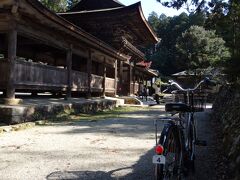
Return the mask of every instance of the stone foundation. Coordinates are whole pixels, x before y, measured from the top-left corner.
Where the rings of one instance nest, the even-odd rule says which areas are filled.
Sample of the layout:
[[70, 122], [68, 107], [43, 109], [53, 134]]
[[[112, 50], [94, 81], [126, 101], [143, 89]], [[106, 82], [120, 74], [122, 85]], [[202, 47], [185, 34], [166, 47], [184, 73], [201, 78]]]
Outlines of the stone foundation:
[[45, 104], [24, 105], [24, 104], [20, 106], [9, 106], [1, 105], [0, 108], [0, 123], [3, 123], [8, 125], [12, 124], [16, 124], [20, 123], [33, 121], [42, 120], [53, 117], [62, 112], [66, 111], [70, 111], [77, 114], [78, 113], [92, 113], [109, 109], [116, 107], [116, 101], [112, 100], [100, 99], [95, 100], [81, 101], [82, 100], [71, 102], [63, 102], [61, 101], [53, 103], [47, 103], [47, 99]]

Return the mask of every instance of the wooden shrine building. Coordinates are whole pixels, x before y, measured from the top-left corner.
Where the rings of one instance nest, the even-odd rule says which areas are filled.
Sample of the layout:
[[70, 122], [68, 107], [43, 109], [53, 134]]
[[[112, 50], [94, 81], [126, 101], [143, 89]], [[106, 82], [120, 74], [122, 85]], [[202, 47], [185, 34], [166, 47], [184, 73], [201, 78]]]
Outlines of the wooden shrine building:
[[120, 89], [119, 93], [132, 94], [138, 89], [137, 84], [140, 80], [148, 79], [157, 75], [149, 70], [136, 65], [137, 62], [144, 60], [144, 54], [139, 50], [147, 45], [156, 43], [157, 39], [144, 17], [139, 3], [131, 6], [124, 6], [116, 1], [110, 0], [96, 0], [97, 3], [91, 5], [91, 0], [83, 0], [68, 13], [57, 14], [49, 10], [45, 7], [37, 0], [0, 0], [0, 89], [4, 94], [7, 99], [15, 99], [15, 91], [34, 92], [61, 92], [66, 93], [67, 97], [71, 97], [72, 92], [82, 92], [89, 96], [93, 93], [97, 93], [102, 95], [109, 94], [116, 95]]
[[125, 6], [116, 0], [81, 0], [77, 5], [65, 13], [58, 13], [64, 18], [102, 40], [113, 47], [119, 52], [129, 56], [130, 58], [126, 61], [118, 61], [118, 75], [119, 79], [118, 84], [118, 94], [134, 94], [138, 92], [140, 82], [151, 79], [151, 78], [159, 75], [149, 69], [149, 67], [138, 66], [137, 63], [146, 60], [145, 55], [141, 50], [150, 45], [155, 45], [158, 41], [158, 39], [154, 32], [151, 28], [144, 16], [143, 13], [140, 2], [129, 6]]

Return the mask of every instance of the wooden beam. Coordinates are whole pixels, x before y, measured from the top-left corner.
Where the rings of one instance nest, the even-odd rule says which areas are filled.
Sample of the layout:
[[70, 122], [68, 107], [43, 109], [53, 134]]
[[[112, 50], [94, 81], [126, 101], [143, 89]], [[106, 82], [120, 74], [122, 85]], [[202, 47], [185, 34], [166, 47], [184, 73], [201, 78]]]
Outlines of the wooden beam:
[[137, 83], [139, 84], [138, 89], [138, 94], [141, 93], [140, 90], [140, 85], [141, 81], [139, 76], [137, 76]]
[[104, 57], [103, 70], [103, 85], [102, 83], [103, 91], [103, 97], [105, 97], [106, 91], [106, 68], [107, 70], [106, 65], [106, 57]]
[[92, 71], [92, 54], [91, 50], [88, 50], [88, 54], [87, 67], [88, 81], [88, 88], [87, 97], [90, 98], [91, 96], [91, 87], [92, 75], [91, 77]]
[[119, 83], [120, 89], [119, 87], [120, 93], [122, 93], [123, 83], [123, 61], [119, 61]]
[[15, 80], [14, 74], [15, 64], [17, 49], [17, 33], [16, 29], [10, 29], [8, 35], [8, 59], [9, 65], [8, 74], [9, 74], [7, 86], [6, 93], [6, 98], [13, 99], [15, 98], [15, 85], [14, 78]]
[[117, 93], [117, 88], [118, 90], [117, 86], [118, 74], [118, 73], [117, 58], [115, 61], [115, 81], [114, 87], [115, 89], [114, 94], [116, 97]]
[[72, 45], [70, 45], [70, 47], [67, 52], [66, 60], [67, 68], [67, 86], [68, 84], [67, 91], [67, 97], [66, 97], [67, 99], [71, 98], [72, 81]]
[[133, 94], [132, 93], [132, 85], [131, 87], [132, 79], [132, 68], [131, 63], [130, 61], [129, 70], [129, 95]]
[[133, 65], [133, 94], [135, 94], [135, 86], [136, 76], [135, 78], [136, 75], [136, 71], [135, 73], [136, 69], [135, 70], [136, 66], [136, 62], [134, 60]]

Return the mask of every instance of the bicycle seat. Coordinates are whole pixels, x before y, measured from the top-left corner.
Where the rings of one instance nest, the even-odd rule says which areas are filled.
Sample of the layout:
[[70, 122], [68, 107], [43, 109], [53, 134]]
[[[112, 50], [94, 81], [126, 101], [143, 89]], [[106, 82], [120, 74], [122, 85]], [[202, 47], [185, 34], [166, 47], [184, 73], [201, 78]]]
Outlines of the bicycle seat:
[[183, 103], [180, 103], [177, 102], [173, 103], [167, 103], [165, 106], [165, 111], [168, 112], [175, 112], [173, 111], [180, 112], [190, 112], [191, 110], [191, 108], [187, 105]]

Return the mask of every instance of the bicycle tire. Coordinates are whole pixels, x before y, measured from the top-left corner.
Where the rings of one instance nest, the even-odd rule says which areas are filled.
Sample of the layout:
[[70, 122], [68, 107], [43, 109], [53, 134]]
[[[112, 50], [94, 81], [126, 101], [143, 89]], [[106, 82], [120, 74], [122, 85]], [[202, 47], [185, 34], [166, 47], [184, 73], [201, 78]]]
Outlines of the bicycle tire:
[[[164, 150], [163, 154], [166, 158], [166, 164], [164, 165], [159, 164], [155, 165], [155, 180], [172, 179], [181, 179], [181, 171], [183, 159], [183, 154], [182, 150], [181, 139], [178, 128], [174, 123], [167, 123], [164, 127], [159, 140], [159, 144], [163, 145]], [[174, 154], [174, 157], [171, 158], [173, 162], [170, 162], [174, 164], [172, 168], [172, 169], [167, 165], [170, 164], [169, 158], [168, 160], [168, 155], [172, 155], [170, 154]]]
[[[188, 140], [187, 140], [188, 142], [187, 147], [189, 159], [188, 157], [188, 169], [190, 169], [194, 174], [195, 170], [195, 153], [194, 155], [195, 147], [196, 133], [196, 129], [194, 124], [193, 121], [194, 120], [190, 120], [188, 125], [188, 129], [187, 136]], [[193, 118], [192, 116], [191, 118]]]

